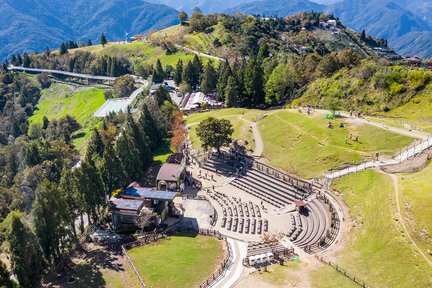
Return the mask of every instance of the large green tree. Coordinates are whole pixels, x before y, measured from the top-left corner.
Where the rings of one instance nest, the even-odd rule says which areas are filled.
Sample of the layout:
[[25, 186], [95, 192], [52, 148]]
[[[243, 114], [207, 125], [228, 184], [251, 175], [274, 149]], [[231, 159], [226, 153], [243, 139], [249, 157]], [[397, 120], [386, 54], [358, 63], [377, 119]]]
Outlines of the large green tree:
[[104, 33], [102, 32], [100, 36], [100, 43], [104, 48], [105, 46], [108, 42], [106, 37]]
[[157, 83], [162, 83], [164, 79], [164, 73], [161, 62], [158, 58], [156, 65], [156, 67], [153, 73], [153, 82], [159, 84]]
[[40, 184], [36, 190], [36, 199], [33, 205], [33, 210], [32, 208], [36, 233], [47, 260], [51, 263], [55, 261], [61, 254], [60, 245], [62, 237], [66, 237], [67, 235], [64, 225], [66, 206], [61, 196], [60, 198], [56, 184], [45, 180]]
[[238, 102], [238, 91], [237, 80], [232, 76], [230, 76], [228, 80], [228, 83], [225, 90], [225, 106], [229, 108], [232, 107], [236, 107]]
[[182, 83], [183, 65], [183, 61], [181, 59], [177, 62], [176, 67], [174, 73], [174, 81], [176, 85], [180, 85]]
[[245, 93], [247, 97], [246, 106], [256, 106], [264, 103], [265, 94], [264, 93], [264, 81], [263, 72], [259, 64], [253, 56], [248, 62], [245, 68], [244, 83]]
[[202, 77], [201, 86], [200, 86], [202, 91], [206, 94], [213, 92], [216, 88], [218, 79], [216, 71], [213, 66], [213, 62], [209, 61], [206, 66]]
[[206, 151], [210, 148], [215, 148], [219, 153], [221, 147], [230, 143], [231, 143], [231, 137], [234, 131], [233, 127], [230, 121], [226, 119], [219, 119], [212, 117], [210, 117], [202, 121], [201, 121], [196, 130], [198, 136], [202, 144], [202, 146]]
[[27, 288], [39, 287], [46, 265], [42, 250], [37, 239], [31, 230], [29, 226], [22, 221], [22, 216], [20, 212], [14, 211], [9, 214], [7, 218], [3, 221], [2, 226], [3, 235], [9, 244], [9, 249], [11, 257], [12, 270], [17, 277], [20, 287]]
[[295, 73], [294, 68], [287, 64], [279, 64], [273, 71], [268, 80], [266, 84], [266, 96], [265, 100], [267, 104], [272, 105], [281, 104], [293, 96], [293, 93], [297, 87], [298, 80]]

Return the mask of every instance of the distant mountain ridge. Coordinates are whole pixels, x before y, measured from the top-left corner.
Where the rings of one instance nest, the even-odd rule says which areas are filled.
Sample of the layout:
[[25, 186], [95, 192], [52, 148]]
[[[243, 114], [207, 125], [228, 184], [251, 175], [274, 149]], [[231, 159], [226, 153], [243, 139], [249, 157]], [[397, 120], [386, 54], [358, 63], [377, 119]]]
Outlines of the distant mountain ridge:
[[41, 51], [47, 47], [57, 48], [61, 42], [66, 40], [83, 41], [91, 40], [97, 42], [101, 32], [105, 32], [109, 40], [122, 40], [126, 32], [133, 34], [141, 33], [150, 30], [164, 28], [178, 23], [178, 13], [175, 9], [159, 4], [150, 3], [140, 0], [18, 0], [0, 0], [0, 10], [2, 17], [0, 17], [0, 60], [15, 52], [30, 52]]
[[226, 13], [234, 13], [238, 11], [248, 14], [257, 14], [269, 16], [283, 17], [301, 12], [317, 11], [324, 11], [326, 8], [326, 6], [313, 2], [306, 0], [293, 0], [289, 1], [283, 0], [261, 0], [250, 3], [243, 4], [230, 9], [225, 10]]
[[357, 31], [365, 29], [367, 33], [375, 37], [383, 38], [388, 40], [390, 46], [394, 48], [403, 55], [413, 56], [432, 57], [432, 49], [431, 45], [432, 33], [432, 1], [428, 0], [342, 0], [334, 4], [324, 5], [315, 2], [328, 3], [335, 1], [320, 1], [296, 0], [292, 1], [274, 0], [262, 0], [236, 6], [225, 11], [230, 13], [241, 12], [249, 14], [257, 14], [284, 17], [288, 15], [303, 11], [320, 11], [328, 13], [333, 13], [336, 17], [340, 18], [343, 24]]

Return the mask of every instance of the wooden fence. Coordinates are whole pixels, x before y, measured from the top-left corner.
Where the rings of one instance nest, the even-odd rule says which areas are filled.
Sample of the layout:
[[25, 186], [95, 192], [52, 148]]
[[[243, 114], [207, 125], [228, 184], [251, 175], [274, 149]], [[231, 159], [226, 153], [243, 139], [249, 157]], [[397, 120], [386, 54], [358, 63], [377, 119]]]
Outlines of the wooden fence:
[[335, 270], [354, 282], [358, 285], [364, 288], [369, 288], [371, 287], [364, 282], [364, 281], [359, 278], [352, 275], [344, 269], [342, 268], [334, 262], [329, 261], [324, 259], [324, 258], [317, 255], [315, 255], [316, 258], [322, 262], [334, 268]]

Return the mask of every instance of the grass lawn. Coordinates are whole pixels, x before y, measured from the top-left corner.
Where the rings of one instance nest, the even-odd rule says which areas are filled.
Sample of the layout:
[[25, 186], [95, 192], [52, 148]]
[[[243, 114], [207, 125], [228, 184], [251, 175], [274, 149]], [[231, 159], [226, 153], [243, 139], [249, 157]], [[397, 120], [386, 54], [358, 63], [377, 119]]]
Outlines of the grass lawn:
[[331, 267], [327, 265], [319, 265], [319, 267], [310, 267], [307, 263], [303, 262], [296, 263], [294, 262], [289, 262], [283, 266], [275, 265], [270, 266], [267, 271], [257, 272], [253, 274], [266, 283], [270, 284], [274, 287], [302, 287], [307, 280], [308, 279], [312, 287], [323, 288], [331, 288], [335, 287], [354, 288], [359, 286], [340, 273], [336, 271]]
[[96, 125], [99, 125], [100, 121], [93, 117], [93, 113], [105, 102], [104, 94], [104, 90], [96, 88], [85, 88], [62, 84], [53, 83], [50, 88], [44, 90], [33, 115], [29, 119], [30, 123], [35, 122], [41, 123], [44, 115], [50, 120], [58, 119], [67, 115], [73, 116], [83, 128], [76, 133], [73, 142], [79, 151], [84, 152], [87, 142], [88, 137], [92, 134], [90, 130]]
[[164, 164], [170, 155], [174, 153], [175, 152], [170, 145], [171, 138], [166, 138], [165, 140], [164, 138], [162, 142], [153, 152], [153, 160], [155, 163], [153, 164]]
[[148, 287], [155, 287], [162, 288], [169, 287], [184, 288], [194, 287], [207, 279], [214, 271], [222, 258], [224, 253], [223, 249], [222, 242], [214, 238], [199, 235], [195, 237], [178, 235], [180, 236], [173, 236], [168, 240], [163, 240], [156, 244], [132, 249], [128, 252], [131, 259]]
[[[347, 125], [343, 128], [339, 128], [340, 120], [331, 120], [334, 126], [333, 130], [326, 127], [329, 121], [320, 116], [308, 116], [303, 113], [282, 110], [270, 115], [258, 122], [258, 126], [264, 143], [264, 156], [269, 160], [271, 164], [287, 171], [306, 178], [317, 177], [328, 169], [352, 163], [358, 163], [378, 152], [385, 155], [392, 155], [401, 148], [409, 144], [414, 139], [397, 134], [369, 125], [353, 124]], [[349, 140], [350, 133], [359, 136], [359, 142]]]
[[345, 199], [349, 207], [355, 225], [351, 230], [349, 241], [338, 257], [337, 263], [351, 274], [361, 279], [372, 287], [432, 287], [432, 271], [422, 257], [418, 255], [408, 243], [400, 225], [396, 214], [394, 184], [390, 177], [372, 170], [368, 170], [344, 177], [335, 181], [332, 187], [343, 193]]
[[[431, 216], [432, 198], [431, 188], [432, 170], [432, 165], [430, 162], [427, 167], [421, 171], [416, 173], [406, 174], [399, 175], [399, 200], [402, 207], [401, 211], [403, 215], [411, 236], [413, 239], [424, 253], [426, 256], [428, 249], [432, 250], [432, 241], [431, 237], [432, 233], [432, 220]], [[432, 260], [432, 256], [429, 256], [431, 261]]]
[[194, 149], [198, 150], [202, 150], [200, 141], [196, 134], [196, 129], [198, 124], [203, 120], [209, 117], [221, 118], [229, 120], [233, 126], [234, 130], [233, 139], [238, 140], [246, 140], [248, 143], [247, 148], [254, 149], [255, 145], [252, 133], [250, 129], [250, 125], [245, 121], [239, 118], [241, 117], [247, 120], [253, 119], [262, 112], [258, 110], [251, 110], [240, 108], [232, 108], [226, 109], [212, 111], [208, 112], [198, 113], [191, 114], [187, 119], [186, 122], [189, 127], [189, 135]]
[[[163, 66], [170, 65], [174, 67], [181, 58], [185, 62], [193, 59], [195, 55], [193, 54], [189, 54], [183, 51], [178, 51], [173, 54], [168, 54], [162, 48], [147, 41], [137, 41], [131, 43], [125, 44], [109, 43], [104, 47], [97, 45], [86, 47], [69, 50], [72, 54], [78, 51], [85, 51], [93, 53], [100, 56], [105, 55], [113, 57], [113, 56], [124, 57], [128, 59], [134, 64], [143, 63], [151, 65], [155, 65], [159, 58]], [[208, 58], [200, 57], [204, 64], [208, 63]]]

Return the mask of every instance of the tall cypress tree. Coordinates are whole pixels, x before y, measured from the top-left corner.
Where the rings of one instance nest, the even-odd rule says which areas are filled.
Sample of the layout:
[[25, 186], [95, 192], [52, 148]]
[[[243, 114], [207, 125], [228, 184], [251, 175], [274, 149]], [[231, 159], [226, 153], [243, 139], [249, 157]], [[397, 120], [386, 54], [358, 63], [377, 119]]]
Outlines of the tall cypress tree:
[[12, 211], [7, 217], [2, 224], [6, 231], [3, 235], [8, 242], [11, 256], [12, 270], [17, 277], [20, 287], [28, 288], [33, 287], [38, 287], [41, 281], [46, 263], [39, 243], [31, 230], [21, 219], [22, 215], [17, 211]]
[[97, 156], [101, 157], [104, 151], [104, 144], [101, 136], [98, 130], [99, 129], [94, 128], [93, 131], [93, 133], [88, 146], [87, 151], [87, 158]]
[[100, 43], [104, 48], [105, 46], [108, 42], [106, 37], [104, 33], [102, 31], [100, 38]]
[[180, 85], [182, 82], [183, 66], [183, 62], [181, 59], [177, 62], [176, 67], [174, 74], [174, 81], [176, 85]]
[[65, 43], [63, 41], [60, 46], [59, 54], [62, 55], [66, 54], [67, 52], [68, 54], [68, 50]]
[[202, 91], [206, 94], [212, 92], [216, 89], [217, 83], [218, 78], [217, 77], [216, 72], [211, 61], [209, 61], [206, 66], [204, 70], [204, 71], [200, 87]]
[[44, 252], [46, 259], [52, 264], [60, 255], [60, 241], [63, 236], [63, 221], [64, 213], [66, 208], [64, 203], [62, 197], [59, 197], [57, 189], [55, 185], [45, 179], [36, 190], [36, 199], [33, 205], [32, 211], [34, 216], [34, 220], [37, 236]]
[[237, 80], [232, 76], [230, 76], [228, 80], [228, 83], [225, 90], [225, 106], [229, 108], [231, 107], [235, 107], [237, 106], [238, 98], [238, 93]]
[[221, 101], [223, 101], [225, 96], [225, 89], [227, 85], [229, 77], [233, 75], [232, 74], [231, 68], [228, 62], [227, 60], [227, 62], [223, 62], [219, 65], [221, 65], [219, 79], [218, 78], [217, 89], [218, 99]]
[[59, 197], [62, 198], [65, 204], [65, 209], [64, 213], [65, 217], [65, 222], [68, 223], [70, 228], [73, 236], [76, 240], [77, 236], [75, 224], [75, 220], [78, 215], [79, 197], [79, 193], [76, 188], [76, 180], [75, 175], [70, 168], [66, 163], [64, 163], [61, 177], [58, 190]]
[[156, 65], [156, 67], [153, 74], [153, 82], [156, 83], [162, 83], [164, 79], [164, 73], [161, 62], [158, 58]]
[[120, 159], [117, 157], [111, 144], [107, 144], [105, 148], [103, 155], [102, 164], [100, 170], [101, 177], [104, 184], [105, 191], [109, 197], [111, 192], [115, 190], [120, 188], [126, 184], [126, 174]]
[[249, 59], [249, 60], [245, 68], [244, 83], [245, 89], [245, 93], [247, 97], [247, 106], [256, 106], [264, 103], [265, 98], [264, 87], [264, 81], [263, 72], [260, 66], [254, 57]]

